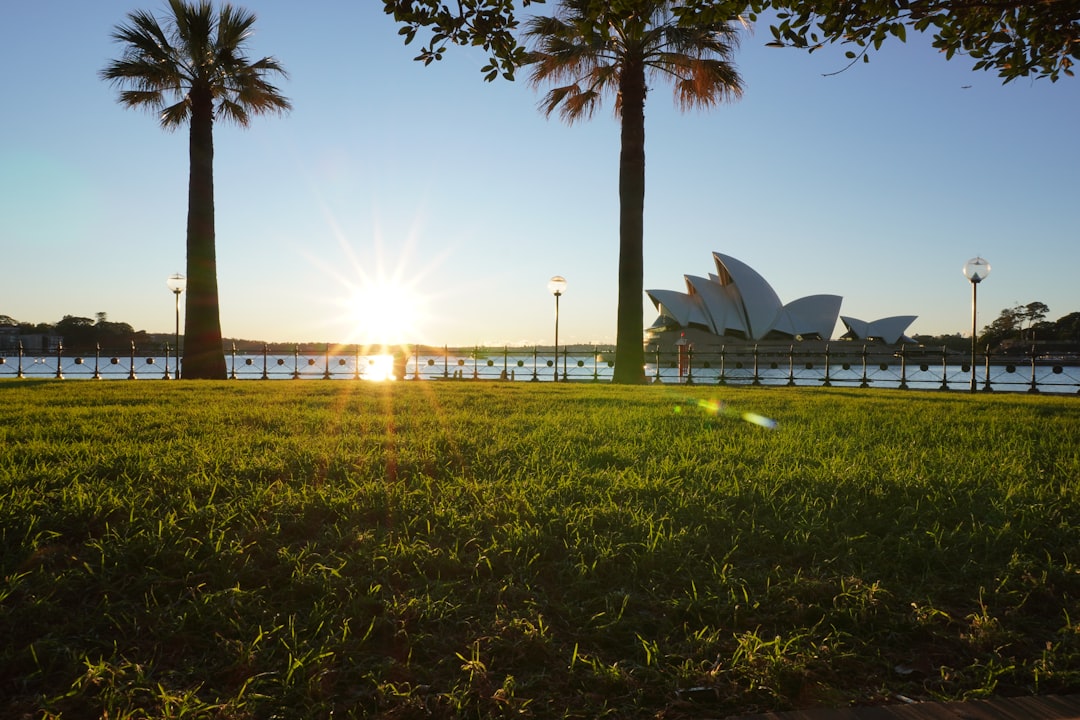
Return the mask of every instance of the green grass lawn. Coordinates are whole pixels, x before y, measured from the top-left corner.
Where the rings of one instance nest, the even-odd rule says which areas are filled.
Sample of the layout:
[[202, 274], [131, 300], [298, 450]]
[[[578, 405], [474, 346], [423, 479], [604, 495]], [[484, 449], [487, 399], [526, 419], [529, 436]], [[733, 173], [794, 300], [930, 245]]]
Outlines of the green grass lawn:
[[795, 388], [638, 387], [454, 382], [82, 382], [0, 381], [0, 716], [7, 718], [360, 718], [715, 718], [742, 712], [891, 701], [1080, 692], [1080, 400], [1076, 397]]

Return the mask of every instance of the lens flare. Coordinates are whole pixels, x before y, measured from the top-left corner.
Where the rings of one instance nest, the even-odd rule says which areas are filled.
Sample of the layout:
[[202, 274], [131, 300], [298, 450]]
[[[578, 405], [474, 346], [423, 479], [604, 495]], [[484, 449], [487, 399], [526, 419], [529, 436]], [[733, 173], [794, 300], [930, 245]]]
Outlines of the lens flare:
[[745, 412], [741, 414], [742, 419], [750, 423], [769, 429], [773, 429], [777, 427], [777, 422], [773, 419], [751, 412]]
[[[716, 399], [687, 399], [686, 405], [696, 407], [707, 414], [716, 417], [726, 417], [740, 419], [744, 421], [770, 430], [775, 429], [778, 425], [777, 421], [773, 419], [754, 412], [743, 412], [730, 407], [725, 403]], [[675, 406], [675, 413], [681, 412], [681, 406]]]

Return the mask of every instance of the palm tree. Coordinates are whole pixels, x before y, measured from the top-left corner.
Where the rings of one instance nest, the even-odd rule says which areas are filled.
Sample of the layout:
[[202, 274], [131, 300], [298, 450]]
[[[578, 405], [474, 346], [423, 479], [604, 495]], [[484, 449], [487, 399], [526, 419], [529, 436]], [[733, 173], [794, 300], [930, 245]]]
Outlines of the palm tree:
[[709, 106], [741, 95], [741, 81], [730, 59], [737, 44], [737, 30], [727, 18], [680, 20], [675, 11], [680, 4], [663, 0], [631, 0], [617, 4], [590, 0], [562, 0], [552, 17], [535, 17], [526, 23], [525, 36], [533, 45], [528, 57], [531, 84], [565, 83], [548, 91], [540, 107], [549, 116], [557, 109], [567, 123], [590, 118], [605, 93], [615, 95], [615, 114], [622, 119], [619, 184], [620, 215], [619, 289], [614, 383], [644, 383], [643, 313], [643, 224], [645, 169], [644, 144], [644, 110], [648, 78], [667, 78], [673, 82], [676, 104], [683, 109]]
[[246, 127], [252, 115], [286, 112], [292, 106], [265, 77], [272, 74], [287, 75], [272, 56], [253, 61], [243, 53], [256, 16], [225, 3], [216, 14], [210, 1], [169, 0], [169, 12], [163, 25], [147, 11], [129, 12], [126, 23], [115, 27], [111, 37], [124, 46], [122, 57], [109, 63], [100, 73], [102, 78], [121, 88], [118, 101], [126, 107], [146, 109], [159, 114], [162, 129], [172, 130], [189, 123], [189, 171], [187, 237], [187, 288], [183, 374], [186, 379], [225, 379], [226, 371], [220, 324], [216, 261], [213, 174], [213, 122], [219, 118]]

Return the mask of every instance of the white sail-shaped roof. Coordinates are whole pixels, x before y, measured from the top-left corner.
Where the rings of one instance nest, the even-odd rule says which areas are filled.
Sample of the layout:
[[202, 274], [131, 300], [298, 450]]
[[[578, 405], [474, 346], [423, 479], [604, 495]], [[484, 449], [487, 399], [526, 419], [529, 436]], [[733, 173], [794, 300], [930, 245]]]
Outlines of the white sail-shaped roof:
[[842, 296], [827, 294], [818, 294], [797, 299], [786, 305], [783, 310], [795, 331], [791, 335], [815, 336], [828, 340], [832, 335], [842, 302]]
[[692, 300], [688, 294], [670, 290], [648, 290], [647, 294], [660, 314], [670, 318], [680, 325], [687, 326], [691, 323], [692, 307]]
[[856, 339], [865, 339], [870, 337], [870, 323], [859, 319], [845, 316], [839, 317], [846, 327], [849, 334]]
[[708, 318], [710, 330], [717, 334], [724, 334], [729, 329], [744, 330], [731, 298], [722, 285], [701, 277], [688, 275], [684, 277], [690, 294], [699, 298], [705, 314]]
[[733, 286], [737, 293], [736, 304], [745, 321], [747, 336], [753, 339], [760, 339], [766, 336], [778, 319], [782, 304], [777, 294], [761, 275], [744, 263], [729, 256], [714, 251], [713, 255], [721, 282], [725, 286]]
[[711, 324], [709, 319], [699, 299], [694, 296], [688, 295], [690, 312], [688, 323], [708, 328]]
[[[693, 325], [719, 335], [737, 334], [749, 340], [763, 340], [772, 333], [790, 336], [818, 337], [828, 341], [835, 328], [842, 300], [839, 295], [819, 294], [803, 297], [784, 305], [777, 294], [761, 275], [741, 261], [715, 251], [713, 257], [717, 272], [704, 277], [685, 274], [686, 293], [668, 290], [646, 290], [648, 295], [661, 314], [654, 327], [669, 326], [668, 321], [686, 327]], [[915, 320], [916, 316], [897, 316], [869, 322], [847, 317], [841, 318], [848, 329], [848, 335], [858, 338], [879, 338], [891, 344], [904, 340], [907, 327]]]
[[856, 339], [878, 338], [889, 344], [895, 344], [907, 338], [905, 334], [907, 329], [918, 316], [893, 316], [869, 322], [846, 316], [839, 317], [851, 335]]

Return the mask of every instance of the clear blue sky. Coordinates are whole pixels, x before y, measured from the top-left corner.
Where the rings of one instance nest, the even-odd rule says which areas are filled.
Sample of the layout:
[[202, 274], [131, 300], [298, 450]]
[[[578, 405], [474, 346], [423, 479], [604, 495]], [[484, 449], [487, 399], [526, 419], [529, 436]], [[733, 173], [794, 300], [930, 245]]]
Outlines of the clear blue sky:
[[[452, 47], [445, 61], [424, 68], [374, 0], [253, 0], [239, 3], [259, 16], [250, 54], [276, 56], [291, 73], [280, 87], [295, 105], [290, 116], [256, 118], [250, 128], [216, 127], [216, 202], [222, 330], [226, 336], [279, 341], [368, 341], [380, 326], [396, 329], [386, 340], [458, 345], [550, 342], [554, 305], [545, 283], [559, 273], [570, 283], [561, 303], [560, 341], [611, 343], [615, 334], [618, 240], [617, 172], [619, 133], [608, 102], [591, 122], [570, 127], [537, 111], [538, 93], [525, 82], [482, 82], [482, 51]], [[842, 314], [870, 320], [893, 315], [918, 315], [911, 333], [969, 333], [971, 290], [960, 269], [973, 255], [987, 257], [994, 270], [979, 289], [980, 328], [1014, 303], [1045, 302], [1052, 320], [1080, 308], [1078, 81], [1019, 81], [1004, 87], [994, 74], [971, 71], [968, 59], [944, 60], [923, 37], [887, 44], [870, 62], [826, 78], [846, 64], [840, 47], [807, 54], [764, 47], [771, 35], [764, 23], [744, 39], [736, 60], [747, 86], [743, 100], [705, 112], [678, 113], [666, 86], [652, 88], [646, 110], [645, 288], [684, 289], [683, 275], [712, 272], [712, 250], [732, 255], [760, 271], [785, 302], [817, 292], [843, 295]], [[164, 280], [184, 267], [187, 164], [187, 131], [164, 133], [152, 115], [124, 109], [96, 73], [121, 50], [108, 35], [131, 9], [164, 10], [158, 0], [41, 0], [8, 7], [0, 31], [0, 98], [0, 314], [35, 323], [100, 312], [148, 331], [171, 330], [174, 301]], [[403, 300], [357, 301], [367, 289]], [[396, 315], [398, 304], [412, 306], [412, 317]], [[644, 297], [646, 326], [656, 314]]]

